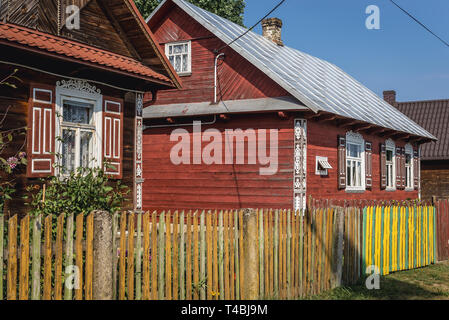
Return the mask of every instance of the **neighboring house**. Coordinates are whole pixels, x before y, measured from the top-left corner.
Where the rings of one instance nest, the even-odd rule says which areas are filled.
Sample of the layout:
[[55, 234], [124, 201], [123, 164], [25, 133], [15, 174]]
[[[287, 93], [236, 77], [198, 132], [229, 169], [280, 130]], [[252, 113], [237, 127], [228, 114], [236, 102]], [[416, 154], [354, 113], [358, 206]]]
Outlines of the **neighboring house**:
[[[263, 22], [264, 36], [251, 32], [240, 38], [246, 29], [182, 0], [165, 0], [152, 14], [147, 21], [159, 44], [182, 79], [184, 89], [161, 92], [157, 95], [147, 95], [148, 106], [144, 110], [144, 209], [210, 209], [251, 207], [258, 208], [303, 208], [309, 196], [322, 199], [417, 199], [419, 191], [419, 166], [418, 151], [420, 145], [436, 138], [333, 64], [285, 46], [281, 38], [282, 22], [278, 19], [268, 19]], [[255, 161], [256, 146], [250, 143], [250, 152], [241, 160], [229, 151], [244, 147], [246, 139], [256, 136], [279, 142], [277, 158], [270, 164], [279, 169], [272, 175], [261, 175], [261, 169], [269, 166], [268, 161]], [[193, 140], [193, 155], [178, 152], [182, 145], [177, 142], [187, 134], [184, 147], [191, 149], [187, 140]], [[255, 129], [238, 133], [236, 147], [225, 129]], [[203, 143], [199, 142], [200, 133], [191, 128], [194, 120], [202, 120]], [[200, 158], [201, 147], [204, 153], [213, 155], [214, 160]], [[179, 164], [179, 154], [184, 155], [186, 160]], [[227, 139], [232, 145], [219, 143]], [[171, 142], [171, 134], [176, 128], [175, 135]], [[274, 146], [274, 142], [267, 142], [267, 146]], [[223, 160], [228, 151], [230, 157]], [[273, 154], [276, 148], [266, 153]]]
[[[179, 79], [168, 61], [155, 43], [151, 32], [135, 6], [132, 0], [35, 0], [0, 1], [0, 77], [5, 77], [16, 69], [21, 82], [16, 81], [17, 89], [5, 86], [0, 87], [0, 114], [8, 113], [2, 131], [28, 127], [27, 137], [17, 135], [12, 151], [24, 146], [28, 156], [28, 168], [18, 174], [16, 200], [10, 203], [9, 210], [13, 213], [22, 213], [26, 210], [21, 196], [27, 186], [41, 184], [38, 178], [44, 178], [56, 173], [55, 162], [70, 170], [83, 166], [100, 166], [104, 160], [112, 164], [106, 171], [112, 179], [120, 179], [132, 190], [126, 208], [141, 209], [141, 152], [143, 93], [179, 87]], [[80, 6], [80, 29], [69, 30], [66, 24], [65, 8], [69, 3]]]
[[384, 99], [388, 102], [438, 138], [439, 141], [426, 144], [421, 148], [421, 195], [423, 199], [430, 200], [434, 197], [439, 198], [449, 198], [449, 100], [436, 100], [420, 101], [400, 102], [396, 101], [396, 91], [384, 91]]

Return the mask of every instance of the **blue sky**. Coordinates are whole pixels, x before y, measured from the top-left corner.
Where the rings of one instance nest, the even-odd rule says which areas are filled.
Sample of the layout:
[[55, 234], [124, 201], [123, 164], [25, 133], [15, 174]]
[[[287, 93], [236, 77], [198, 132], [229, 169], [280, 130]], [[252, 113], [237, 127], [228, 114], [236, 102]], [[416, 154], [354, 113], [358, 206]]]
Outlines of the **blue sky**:
[[[382, 90], [396, 89], [398, 101], [438, 99], [449, 99], [449, 48], [434, 37], [387, 0], [287, 0], [272, 16], [281, 18], [284, 24], [283, 31], [283, 40], [286, 45], [334, 63], [376, 93], [382, 96]], [[405, 8], [442, 38], [449, 42], [449, 0], [395, 0], [398, 4]], [[245, 25], [250, 27], [274, 7], [280, 0], [246, 0]], [[380, 10], [380, 30], [368, 30], [365, 26], [365, 21], [368, 16], [365, 12], [368, 5], [377, 5]], [[260, 24], [255, 31], [261, 33]]]

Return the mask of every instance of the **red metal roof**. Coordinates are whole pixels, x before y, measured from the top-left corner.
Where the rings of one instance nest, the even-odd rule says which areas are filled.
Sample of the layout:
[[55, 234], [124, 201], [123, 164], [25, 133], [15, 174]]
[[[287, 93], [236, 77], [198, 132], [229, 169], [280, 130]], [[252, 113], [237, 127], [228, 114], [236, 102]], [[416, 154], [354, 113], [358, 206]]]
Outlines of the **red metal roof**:
[[37, 49], [82, 61], [117, 70], [144, 78], [150, 78], [166, 82], [172, 85], [172, 81], [167, 77], [156, 72], [147, 66], [136, 60], [125, 56], [119, 55], [114, 53], [60, 37], [24, 27], [6, 23], [0, 23], [0, 39]]
[[431, 100], [429, 101], [397, 102], [394, 104], [398, 109], [421, 126], [438, 138], [437, 142], [426, 143], [422, 147], [422, 160], [444, 160], [449, 159], [449, 100]]

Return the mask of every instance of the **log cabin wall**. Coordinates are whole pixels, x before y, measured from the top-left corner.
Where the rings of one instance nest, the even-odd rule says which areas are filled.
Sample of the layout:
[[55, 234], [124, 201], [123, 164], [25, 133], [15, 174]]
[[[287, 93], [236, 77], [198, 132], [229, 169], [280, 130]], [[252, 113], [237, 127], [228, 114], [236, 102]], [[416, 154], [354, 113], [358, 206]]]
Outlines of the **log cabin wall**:
[[449, 161], [445, 160], [433, 161], [425, 160], [421, 162], [421, 182], [422, 190], [421, 195], [423, 199], [428, 201], [432, 200], [432, 197], [436, 197], [438, 199], [449, 199]]
[[[165, 43], [172, 42], [190, 40], [192, 51], [192, 75], [181, 77], [183, 86], [182, 90], [169, 90], [158, 93], [156, 104], [160, 105], [176, 103], [214, 101], [214, 70], [215, 50], [225, 45], [222, 41], [218, 39], [179, 8], [175, 6], [163, 17], [157, 26], [150, 26], [163, 52], [165, 52]], [[223, 64], [219, 68], [219, 77], [222, 95], [222, 100], [233, 100], [285, 96], [289, 95], [286, 91], [230, 48], [223, 49], [226, 56]], [[150, 99], [149, 94], [146, 99]], [[219, 91], [218, 98], [221, 96]]]
[[[28, 102], [31, 82], [55, 86], [57, 81], [63, 80], [63, 79], [24, 69], [19, 69], [17, 75], [23, 82], [15, 82], [17, 90], [6, 86], [0, 86], [0, 114], [4, 114], [7, 109], [9, 109], [7, 117], [1, 130], [3, 131], [18, 128], [27, 127], [28, 107]], [[127, 197], [124, 209], [133, 209], [134, 193], [133, 195], [134, 179], [134, 144], [135, 127], [134, 123], [135, 117], [135, 100], [125, 99], [125, 92], [105, 86], [95, 85], [103, 95], [123, 99], [125, 100], [124, 109], [123, 174], [122, 182], [130, 188], [130, 193]], [[16, 187], [17, 191], [13, 196], [14, 200], [6, 204], [5, 212], [24, 214], [30, 209], [24, 205], [25, 201], [21, 197], [26, 193], [25, 188], [30, 185], [41, 185], [40, 179], [31, 179], [26, 177], [26, 168], [21, 168], [16, 174], [15, 178], [17, 183]], [[23, 146], [23, 151], [26, 151], [26, 146], [25, 135], [20, 135], [14, 138], [14, 143], [2, 156], [6, 158], [13, 155]], [[12, 72], [15, 68], [0, 64], [0, 74], [6, 76]]]
[[[219, 119], [214, 125], [202, 125], [202, 132], [213, 127], [223, 133], [225, 129], [279, 129], [279, 158], [278, 172], [271, 176], [263, 176], [259, 174], [260, 165], [209, 165], [203, 164], [175, 165], [171, 162], [170, 153], [177, 142], [170, 141], [170, 133], [180, 127], [166, 128], [151, 128], [144, 131], [144, 192], [143, 196], [144, 210], [204, 209], [267, 208], [292, 208], [293, 204], [294, 133], [294, 118], [302, 118], [301, 113], [284, 121], [275, 114], [252, 114], [248, 115], [232, 115], [227, 123]], [[355, 193], [338, 189], [337, 135], [345, 135], [349, 129], [343, 129], [330, 122], [326, 123], [310, 120], [307, 126], [307, 195], [317, 199], [397, 200], [418, 199], [418, 191], [408, 191], [400, 190], [392, 191], [380, 190], [380, 180], [379, 145], [386, 139], [373, 135], [363, 135], [365, 140], [373, 143], [373, 189]], [[332, 167], [328, 176], [315, 175], [316, 156], [327, 157]], [[405, 141], [395, 141], [396, 145], [401, 147], [405, 146]], [[190, 133], [193, 142], [192, 127], [182, 127]], [[223, 145], [223, 158], [226, 151]], [[209, 143], [202, 143], [203, 148]]]

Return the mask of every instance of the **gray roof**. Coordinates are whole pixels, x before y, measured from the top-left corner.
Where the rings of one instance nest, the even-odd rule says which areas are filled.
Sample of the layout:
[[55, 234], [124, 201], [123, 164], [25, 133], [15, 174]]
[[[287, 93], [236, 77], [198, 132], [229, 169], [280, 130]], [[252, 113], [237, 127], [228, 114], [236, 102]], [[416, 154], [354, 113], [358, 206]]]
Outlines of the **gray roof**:
[[[383, 127], [432, 139], [436, 139], [435, 137], [384, 100], [333, 64], [300, 51], [286, 46], [279, 46], [261, 35], [251, 31], [244, 36], [232, 43], [230, 47], [259, 69], [314, 112], [324, 111], [349, 118], [374, 124]], [[224, 42], [229, 43], [243, 34], [247, 29], [198, 7], [184, 0], [164, 0], [148, 19], [149, 21], [158, 10], [168, 1], [172, 1], [199, 23]]]
[[145, 108], [143, 112], [143, 117], [146, 119], [150, 119], [170, 117], [183, 117], [218, 114], [233, 114], [253, 112], [294, 111], [299, 111], [308, 110], [308, 108], [303, 105], [293, 97], [288, 96], [286, 97], [250, 99], [222, 101], [218, 104], [214, 105], [209, 102], [187, 103], [181, 103], [165, 105], [154, 105], [150, 108]]

